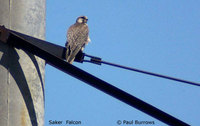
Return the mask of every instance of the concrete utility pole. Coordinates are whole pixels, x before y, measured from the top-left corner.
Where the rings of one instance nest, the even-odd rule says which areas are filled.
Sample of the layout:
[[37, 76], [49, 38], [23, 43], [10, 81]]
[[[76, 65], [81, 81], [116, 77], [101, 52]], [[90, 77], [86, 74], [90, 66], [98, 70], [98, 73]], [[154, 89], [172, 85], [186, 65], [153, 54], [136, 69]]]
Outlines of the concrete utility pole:
[[[0, 126], [44, 126], [44, 73], [45, 61], [35, 56], [28, 52], [10, 47], [6, 44], [0, 42]], [[44, 39], [45, 37], [45, 20], [46, 0], [0, 0], [0, 25], [4, 25], [6, 28], [20, 32], [37, 38]]]

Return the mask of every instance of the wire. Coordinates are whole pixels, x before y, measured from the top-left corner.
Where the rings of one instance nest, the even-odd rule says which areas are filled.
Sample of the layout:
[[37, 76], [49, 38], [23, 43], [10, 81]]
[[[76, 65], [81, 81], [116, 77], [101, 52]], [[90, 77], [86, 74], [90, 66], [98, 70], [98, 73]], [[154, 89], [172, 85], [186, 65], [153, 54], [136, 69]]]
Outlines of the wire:
[[92, 58], [89, 60], [83, 60], [83, 62], [87, 62], [97, 64], [99, 65], [104, 64], [113, 66], [121, 68], [128, 70], [133, 71], [140, 73], [147, 74], [149, 75], [158, 77], [167, 79], [180, 82], [196, 86], [200, 86], [200, 83], [198, 83], [186, 80], [181, 79], [168, 76], [155, 73], [142, 70], [141, 70], [134, 68], [129, 67], [120, 65], [119, 64], [109, 63], [111, 62], [102, 61], [101, 58], [93, 56], [92, 56], [85, 54], [85, 56]]

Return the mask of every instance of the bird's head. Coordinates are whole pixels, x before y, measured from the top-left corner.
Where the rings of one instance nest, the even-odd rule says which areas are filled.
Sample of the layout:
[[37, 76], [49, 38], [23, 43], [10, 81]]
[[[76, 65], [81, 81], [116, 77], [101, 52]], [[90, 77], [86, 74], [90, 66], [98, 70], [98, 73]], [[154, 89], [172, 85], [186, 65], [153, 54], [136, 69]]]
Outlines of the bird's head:
[[88, 19], [86, 16], [79, 16], [76, 21], [76, 22], [81, 24], [86, 23], [87, 23]]

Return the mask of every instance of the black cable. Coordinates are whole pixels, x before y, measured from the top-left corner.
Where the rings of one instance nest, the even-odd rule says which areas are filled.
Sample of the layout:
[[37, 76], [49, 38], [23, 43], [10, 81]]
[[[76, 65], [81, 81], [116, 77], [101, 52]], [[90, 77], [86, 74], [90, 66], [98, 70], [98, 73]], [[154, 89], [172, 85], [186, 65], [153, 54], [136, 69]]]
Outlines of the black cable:
[[83, 62], [87, 62], [97, 64], [99, 65], [104, 64], [113, 66], [125, 69], [132, 71], [138, 72], [140, 73], [147, 74], [149, 75], [158, 77], [167, 79], [180, 82], [196, 86], [200, 86], [200, 83], [193, 82], [181, 79], [168, 76], [155, 73], [142, 70], [141, 70], [134, 68], [129, 67], [116, 64], [104, 61], [101, 60], [101, 58], [93, 56], [92, 56], [85, 54], [85, 56], [92, 58], [89, 60], [83, 60]]

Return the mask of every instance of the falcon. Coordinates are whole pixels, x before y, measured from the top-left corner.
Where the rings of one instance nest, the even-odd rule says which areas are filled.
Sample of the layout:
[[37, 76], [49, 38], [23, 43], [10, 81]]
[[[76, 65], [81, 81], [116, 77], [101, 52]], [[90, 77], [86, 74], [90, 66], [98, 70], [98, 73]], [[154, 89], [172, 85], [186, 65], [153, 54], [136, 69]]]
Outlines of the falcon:
[[89, 35], [89, 29], [87, 24], [88, 18], [85, 16], [79, 16], [76, 20], [75, 24], [71, 25], [68, 30], [67, 33], [67, 41], [65, 45], [66, 47], [66, 61], [71, 64], [72, 64], [76, 56], [79, 51], [83, 51], [83, 50], [85, 46], [86, 45], [87, 45], [90, 40]]

